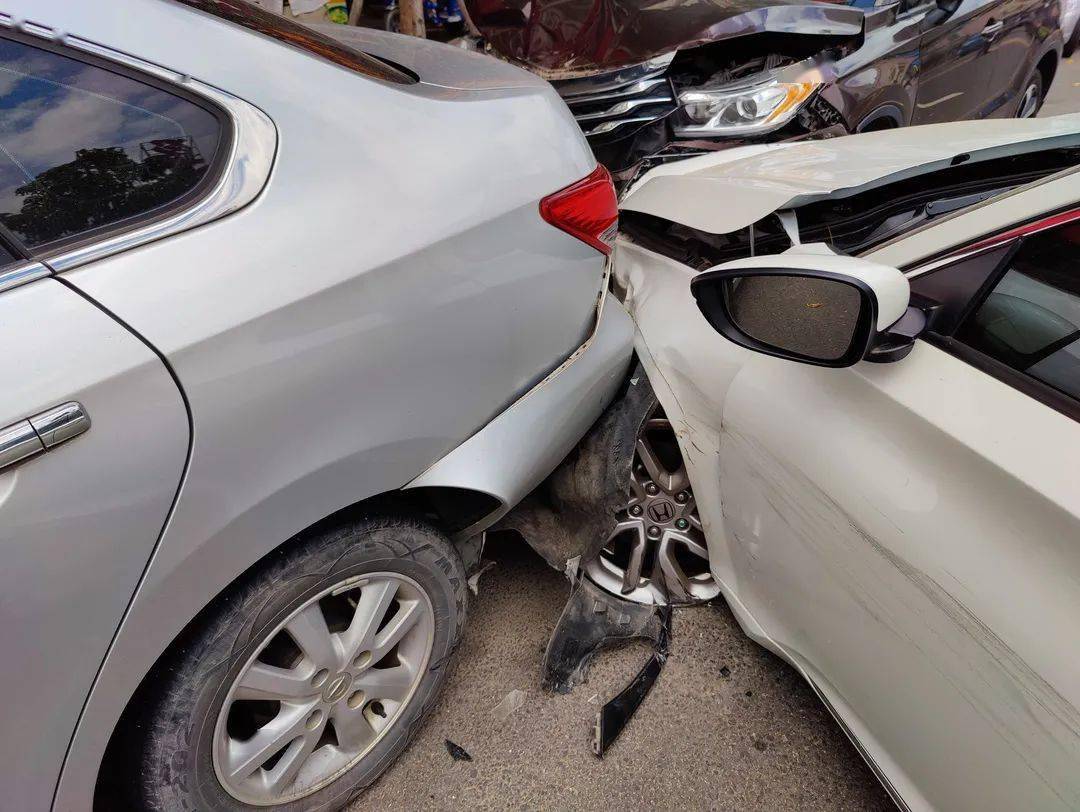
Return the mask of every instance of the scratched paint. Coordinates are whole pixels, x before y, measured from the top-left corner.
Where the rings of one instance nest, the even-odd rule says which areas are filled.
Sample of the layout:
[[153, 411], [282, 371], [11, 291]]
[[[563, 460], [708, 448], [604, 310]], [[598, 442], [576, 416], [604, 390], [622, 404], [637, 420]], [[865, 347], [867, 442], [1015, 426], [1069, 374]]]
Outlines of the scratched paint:
[[[818, 370], [761, 358], [723, 341], [701, 318], [687, 289], [693, 270], [621, 241], [616, 253], [615, 277], [638, 328], [637, 351], [677, 432], [708, 536], [711, 566], [748, 633], [795, 663], [819, 685], [912, 808], [1080, 809], [1080, 671], [1070, 617], [1080, 612], [1077, 501], [1051, 481], [1019, 484], [1017, 461], [1037, 447], [1050, 473], [1076, 459], [1080, 434], [1057, 435], [1060, 449], [1041, 435], [1024, 438], [998, 431], [980, 455], [971, 453], [987, 398], [1002, 394], [993, 381], [958, 381], [967, 367], [921, 344], [906, 362], [863, 370]], [[997, 416], [1006, 425], [1046, 424], [1054, 419], [1017, 397]], [[936, 425], [927, 420], [945, 400], [955, 404]], [[933, 385], [915, 385], [933, 370]]]
[[[959, 599], [928, 573], [911, 565], [861, 526], [817, 484], [752, 437], [727, 429], [721, 440], [721, 481], [731, 483], [737, 494], [728, 502], [732, 535], [748, 557], [788, 555], [788, 544], [801, 548], [821, 567], [817, 577], [827, 579], [828, 586], [817, 591], [854, 601], [883, 637], [880, 646], [902, 649], [908, 665], [895, 679], [915, 678], [912, 673], [921, 668], [930, 691], [955, 691], [1008, 747], [1066, 808], [1080, 807], [1080, 785], [1073, 776], [1080, 761], [1080, 712]], [[762, 570], [791, 572], [785, 561]], [[808, 622], [806, 633], [822, 625]], [[731, 504], [741, 505], [738, 514]]]

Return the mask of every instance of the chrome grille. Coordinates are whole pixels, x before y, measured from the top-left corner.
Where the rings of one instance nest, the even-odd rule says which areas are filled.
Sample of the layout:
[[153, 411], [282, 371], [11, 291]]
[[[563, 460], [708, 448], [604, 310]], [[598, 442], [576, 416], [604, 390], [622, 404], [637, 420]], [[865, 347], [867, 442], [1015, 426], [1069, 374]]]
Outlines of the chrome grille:
[[641, 64], [609, 73], [589, 77], [554, 81], [554, 85], [571, 110], [586, 136], [591, 137], [629, 134], [631, 124], [642, 125], [664, 117], [676, 109], [677, 102], [666, 72], [674, 53]]

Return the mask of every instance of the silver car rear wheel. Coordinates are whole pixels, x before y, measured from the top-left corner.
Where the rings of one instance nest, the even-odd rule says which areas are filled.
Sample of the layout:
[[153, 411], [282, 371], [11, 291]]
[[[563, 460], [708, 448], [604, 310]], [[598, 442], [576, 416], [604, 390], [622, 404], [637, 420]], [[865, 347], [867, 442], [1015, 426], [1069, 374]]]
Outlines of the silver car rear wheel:
[[373, 572], [343, 580], [307, 600], [267, 635], [234, 679], [219, 713], [214, 734], [213, 765], [222, 787], [237, 800], [253, 805], [280, 805], [311, 795], [352, 769], [370, 752], [408, 706], [427, 667], [433, 648], [435, 621], [431, 600], [417, 581], [397, 572]]
[[586, 575], [605, 590], [635, 602], [653, 604], [687, 604], [711, 600], [719, 595], [719, 589], [709, 571], [707, 547], [688, 475], [669, 421], [657, 408], [645, 422], [638, 438], [630, 478], [628, 499], [599, 556], [584, 565]]

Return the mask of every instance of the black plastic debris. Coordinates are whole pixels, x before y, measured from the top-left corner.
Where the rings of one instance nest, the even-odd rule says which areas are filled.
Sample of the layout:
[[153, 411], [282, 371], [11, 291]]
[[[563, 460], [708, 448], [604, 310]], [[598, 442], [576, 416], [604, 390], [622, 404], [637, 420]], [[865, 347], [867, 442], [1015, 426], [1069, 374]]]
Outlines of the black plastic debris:
[[605, 705], [597, 715], [593, 746], [594, 753], [601, 759], [609, 747], [618, 737], [651, 689], [668, 657], [671, 619], [671, 607], [666, 605], [656, 609], [660, 619], [660, 633], [656, 640], [653, 654], [629, 685]]
[[730, 668], [725, 665], [720, 668], [720, 673], [721, 677], [726, 679], [730, 676], [731, 672]]
[[586, 578], [578, 578], [546, 649], [542, 677], [543, 686], [558, 693], [568, 693], [585, 678], [590, 662], [598, 651], [635, 639], [652, 640], [656, 645], [661, 638], [666, 637], [661, 616], [656, 607], [633, 603], [605, 592]]
[[445, 739], [445, 745], [447, 750], [451, 757], [456, 761], [463, 761], [470, 762], [473, 760], [471, 756], [464, 748], [448, 739]]

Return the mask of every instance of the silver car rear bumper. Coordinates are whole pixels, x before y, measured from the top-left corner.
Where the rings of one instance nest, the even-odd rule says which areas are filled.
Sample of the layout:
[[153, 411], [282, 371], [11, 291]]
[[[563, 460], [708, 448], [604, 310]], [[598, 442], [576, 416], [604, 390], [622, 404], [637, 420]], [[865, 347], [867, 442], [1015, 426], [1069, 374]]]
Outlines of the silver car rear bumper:
[[483, 428], [406, 485], [406, 489], [422, 487], [452, 487], [484, 492], [498, 499], [501, 507], [457, 535], [466, 538], [493, 524], [542, 481], [566, 457], [614, 397], [627, 372], [633, 349], [634, 325], [620, 302], [606, 293], [599, 302], [596, 327], [588, 339], [557, 368]]

